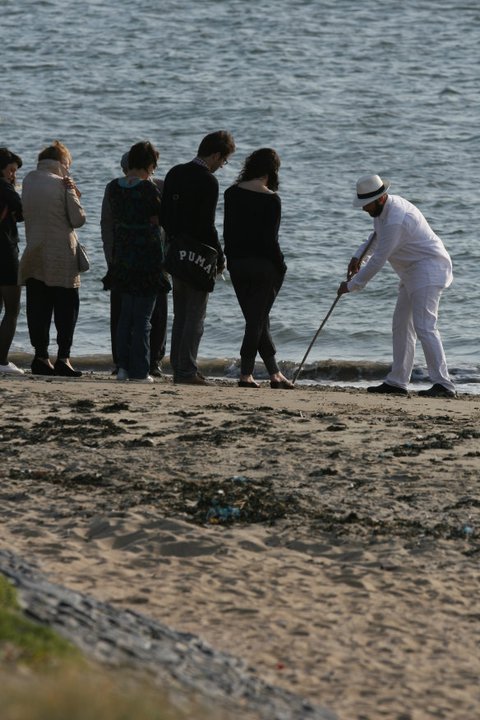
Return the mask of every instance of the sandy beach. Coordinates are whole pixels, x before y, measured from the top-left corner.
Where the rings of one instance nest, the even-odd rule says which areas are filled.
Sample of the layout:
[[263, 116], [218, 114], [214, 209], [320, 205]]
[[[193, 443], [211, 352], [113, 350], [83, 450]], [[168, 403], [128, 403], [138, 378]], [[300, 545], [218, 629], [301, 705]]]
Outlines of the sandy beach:
[[51, 581], [122, 608], [132, 608], [177, 630], [195, 633], [215, 648], [244, 659], [265, 681], [310, 699], [345, 720], [453, 718], [475, 720], [480, 713], [480, 614], [478, 609], [480, 538], [480, 398], [470, 395], [451, 400], [367, 395], [366, 391], [300, 386], [293, 391], [247, 390], [218, 379], [212, 387], [174, 386], [169, 378], [151, 386], [117, 381], [95, 373], [76, 380], [0, 377], [1, 426], [0, 435], [0, 546], [36, 564]]

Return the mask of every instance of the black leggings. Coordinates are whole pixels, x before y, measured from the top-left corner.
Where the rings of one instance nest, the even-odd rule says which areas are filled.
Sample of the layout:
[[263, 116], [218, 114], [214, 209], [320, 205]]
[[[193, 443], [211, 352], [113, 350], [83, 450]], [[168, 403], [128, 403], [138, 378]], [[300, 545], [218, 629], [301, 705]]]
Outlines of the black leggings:
[[42, 358], [48, 358], [48, 354], [50, 328], [53, 315], [55, 325], [57, 332], [58, 358], [69, 358], [79, 310], [79, 292], [77, 288], [50, 287], [43, 282], [29, 277], [26, 282], [26, 307], [27, 321], [31, 343], [35, 350], [35, 356]]
[[0, 365], [6, 365], [8, 361], [8, 354], [15, 334], [20, 306], [21, 287], [13, 285], [11, 286], [0, 286], [0, 314], [4, 310], [3, 318], [0, 324]]
[[269, 313], [283, 282], [283, 275], [278, 271], [270, 260], [263, 258], [246, 258], [229, 260], [228, 266], [230, 275], [238, 301], [245, 319], [245, 332], [240, 352], [241, 360], [241, 375], [249, 375], [254, 371], [256, 353], [259, 353], [270, 376], [280, 371], [275, 358], [276, 350], [270, 331]]

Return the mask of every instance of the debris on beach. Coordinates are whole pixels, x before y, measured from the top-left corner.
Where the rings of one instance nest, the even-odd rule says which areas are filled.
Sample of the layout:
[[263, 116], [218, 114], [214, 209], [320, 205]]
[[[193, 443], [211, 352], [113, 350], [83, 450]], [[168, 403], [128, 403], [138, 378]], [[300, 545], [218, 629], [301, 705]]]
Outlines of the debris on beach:
[[259, 481], [243, 476], [235, 476], [222, 480], [201, 481], [201, 484], [191, 481], [183, 482], [181, 488], [181, 502], [184, 510], [196, 524], [218, 524], [229, 525], [236, 522], [245, 523], [267, 523], [273, 525], [275, 521], [282, 518], [298, 509], [298, 503], [292, 494], [280, 495], [274, 488], [273, 480], [265, 479]]

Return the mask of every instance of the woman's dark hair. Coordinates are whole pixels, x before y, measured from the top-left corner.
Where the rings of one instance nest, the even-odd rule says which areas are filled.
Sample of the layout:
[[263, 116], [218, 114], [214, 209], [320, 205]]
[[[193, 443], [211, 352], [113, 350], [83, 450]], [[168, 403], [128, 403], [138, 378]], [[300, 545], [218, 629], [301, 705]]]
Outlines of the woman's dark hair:
[[207, 157], [218, 152], [223, 158], [227, 158], [230, 155], [235, 152], [235, 143], [233, 137], [229, 132], [221, 130], [209, 134], [203, 138], [198, 148], [197, 155], [202, 158]]
[[266, 176], [268, 177], [267, 186], [270, 190], [274, 191], [278, 190], [279, 184], [278, 173], [280, 166], [280, 159], [276, 151], [270, 148], [262, 148], [255, 151], [248, 156], [245, 161], [242, 169], [237, 179], [237, 183], [246, 181]]
[[23, 163], [20, 157], [5, 147], [0, 147], [0, 171], [2, 171], [10, 164], [15, 163], [19, 169], [21, 168]]
[[160, 152], [148, 141], [141, 141], [132, 146], [128, 154], [128, 169], [142, 169], [147, 171], [152, 164], [156, 169]]
[[70, 152], [64, 144], [57, 140], [55, 140], [52, 145], [45, 148], [39, 153], [38, 158], [39, 161], [46, 159], [53, 159], [69, 167], [72, 162], [72, 157]]

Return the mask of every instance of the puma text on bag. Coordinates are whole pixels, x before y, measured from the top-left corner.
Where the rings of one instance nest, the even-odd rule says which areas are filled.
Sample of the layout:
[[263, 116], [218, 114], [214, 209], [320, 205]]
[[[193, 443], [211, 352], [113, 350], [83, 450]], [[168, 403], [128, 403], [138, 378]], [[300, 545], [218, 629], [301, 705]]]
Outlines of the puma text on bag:
[[215, 249], [185, 234], [181, 234], [174, 238], [170, 238], [166, 254], [164, 267], [172, 276], [191, 285], [196, 289], [211, 292], [214, 288], [216, 274], [218, 253]]

